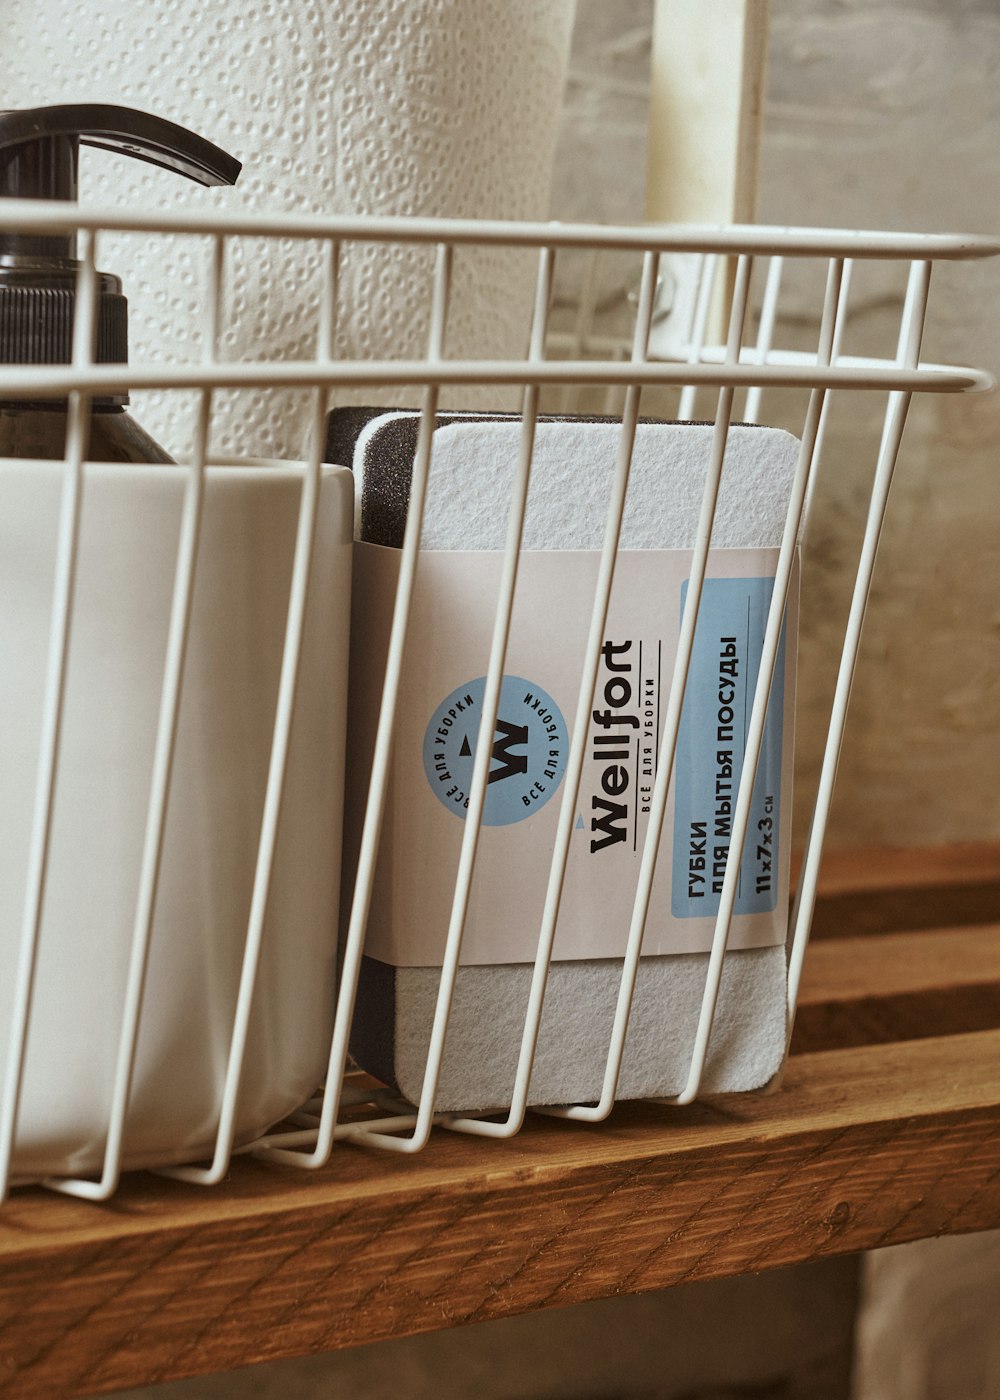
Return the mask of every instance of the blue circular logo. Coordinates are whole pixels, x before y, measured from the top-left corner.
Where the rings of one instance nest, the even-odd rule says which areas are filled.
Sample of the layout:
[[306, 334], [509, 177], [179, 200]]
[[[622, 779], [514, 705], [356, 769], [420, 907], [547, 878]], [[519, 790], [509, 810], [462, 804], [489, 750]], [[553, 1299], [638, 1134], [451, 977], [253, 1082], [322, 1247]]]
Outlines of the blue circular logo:
[[[568, 758], [568, 737], [564, 718], [551, 696], [532, 681], [506, 674], [502, 683], [482, 824], [507, 825], [526, 819], [546, 804], [560, 785]], [[452, 691], [436, 708], [425, 731], [422, 760], [429, 785], [443, 805], [464, 821], [467, 812], [485, 688], [485, 677], [479, 677]]]

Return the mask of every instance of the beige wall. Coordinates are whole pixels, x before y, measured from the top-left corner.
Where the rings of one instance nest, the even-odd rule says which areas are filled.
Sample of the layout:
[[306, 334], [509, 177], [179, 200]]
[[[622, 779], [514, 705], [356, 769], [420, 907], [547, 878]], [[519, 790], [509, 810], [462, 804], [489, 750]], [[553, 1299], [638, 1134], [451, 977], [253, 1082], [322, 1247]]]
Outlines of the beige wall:
[[[1000, 395], [927, 399], [915, 405], [904, 442], [875, 579], [829, 835], [830, 844], [918, 843], [998, 837], [1000, 825]], [[993, 0], [852, 0], [772, 0], [758, 215], [760, 221], [1000, 234], [1000, 6]], [[868, 1257], [856, 1360], [855, 1400], [987, 1400], [1000, 1394], [1000, 1353], [991, 1303], [1000, 1291], [1000, 1234], [903, 1246]], [[642, 214], [643, 83], [652, 0], [581, 0], [562, 160], [557, 173], [556, 210], [562, 217], [637, 218]], [[796, 815], [800, 836], [818, 765], [836, 654], [863, 517], [865, 487], [881, 403], [844, 395], [834, 406], [804, 578]], [[1000, 368], [1000, 264], [940, 268], [933, 281], [926, 357]], [[892, 348], [901, 290], [877, 276], [858, 286], [846, 349], [875, 354]], [[816, 338], [815, 300], [793, 284], [777, 340], [805, 346]], [[789, 1281], [783, 1307], [791, 1306], [795, 1283]], [[615, 307], [614, 287], [607, 286], [603, 300]]]
[[[1000, 396], [919, 400], [911, 414], [880, 554], [830, 831], [830, 844], [916, 843], [1000, 836]], [[922, 230], [1000, 231], [1000, 6], [986, 3], [905, 3], [772, 0], [758, 217], [761, 221]], [[558, 216], [624, 221], [641, 217], [651, 0], [581, 1], [554, 211]], [[852, 395], [833, 403], [823, 474], [817, 491], [804, 593], [800, 683], [798, 824], [801, 831], [814, 782], [883, 400]], [[926, 353], [931, 358], [1000, 366], [1000, 265], [945, 266], [934, 278]], [[901, 306], [901, 281], [876, 274], [857, 281], [845, 350], [891, 352]], [[816, 344], [816, 288], [792, 277], [778, 330], [779, 344]], [[764, 416], [795, 430], [801, 426], [801, 406], [772, 400]], [[607, 286], [603, 300], [615, 307], [614, 287]]]
[[[1000, 397], [934, 399], [917, 402], [904, 444], [876, 577], [830, 835], [834, 842], [958, 840], [1000, 835], [1000, 451]], [[777, 2], [772, 6], [771, 57], [762, 157], [761, 218], [932, 230], [1000, 232], [1000, 14], [995, 6], [866, 3], [853, 6]], [[813, 580], [804, 668], [826, 651], [830, 619], [842, 597], [843, 555], [858, 523], [863, 463], [855, 460], [848, 404], [840, 404], [842, 435], [832, 435], [816, 518], [820, 579]], [[945, 268], [933, 285], [927, 353], [935, 358], [1000, 366], [999, 268], [991, 263]], [[872, 298], [857, 327], [873, 345], [891, 329], [899, 308]], [[812, 759], [814, 713], [802, 749]]]

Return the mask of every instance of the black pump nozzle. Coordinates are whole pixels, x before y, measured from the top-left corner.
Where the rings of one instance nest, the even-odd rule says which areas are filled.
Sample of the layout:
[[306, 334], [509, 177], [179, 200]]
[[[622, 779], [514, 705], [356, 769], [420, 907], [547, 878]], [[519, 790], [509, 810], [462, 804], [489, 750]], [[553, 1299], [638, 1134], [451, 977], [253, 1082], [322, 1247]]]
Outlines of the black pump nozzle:
[[[81, 144], [117, 151], [183, 175], [203, 185], [234, 184], [242, 164], [214, 144], [176, 124], [144, 112], [115, 105], [73, 104], [0, 112], [0, 197], [75, 201], [78, 191], [78, 153]], [[71, 358], [73, 307], [77, 266], [74, 237], [5, 233], [0, 226], [0, 363], [68, 363]], [[118, 277], [101, 273], [96, 362], [124, 362], [127, 358], [127, 306]]]
[[[201, 136], [163, 118], [122, 106], [98, 104], [73, 104], [0, 112], [0, 150], [45, 142], [48, 138], [65, 139], [75, 151], [79, 143], [126, 153], [148, 162], [174, 171], [206, 186], [234, 184], [241, 170], [241, 162]], [[70, 192], [17, 190], [3, 191], [27, 197], [74, 198], [75, 187]]]
[[[239, 161], [209, 141], [172, 122], [137, 110], [113, 105], [75, 104], [0, 112], [0, 198], [13, 197], [33, 199], [76, 200], [78, 192], [78, 151], [81, 144], [123, 153], [183, 175], [204, 185], [234, 184], [242, 168]], [[24, 254], [24, 242], [62, 243], [59, 253], [45, 252], [43, 256], [74, 257], [71, 240], [31, 239], [0, 234], [0, 253]]]

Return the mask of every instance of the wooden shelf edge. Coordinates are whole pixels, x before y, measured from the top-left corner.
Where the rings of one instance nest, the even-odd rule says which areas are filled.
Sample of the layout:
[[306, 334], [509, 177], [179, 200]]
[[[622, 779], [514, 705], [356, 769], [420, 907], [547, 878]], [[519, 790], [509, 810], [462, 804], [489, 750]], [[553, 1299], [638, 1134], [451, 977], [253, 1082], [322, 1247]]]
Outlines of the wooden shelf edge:
[[[819, 879], [818, 901], [813, 924], [813, 939], [901, 930], [936, 929], [1000, 921], [1000, 842], [992, 841], [931, 847], [839, 849], [825, 851]], [[793, 858], [793, 884], [796, 877], [799, 857]]]
[[347, 1148], [324, 1171], [308, 1178], [238, 1162], [229, 1183], [210, 1193], [136, 1179], [107, 1210], [49, 1202], [37, 1192], [16, 1199], [2, 1237], [0, 1277], [0, 1378], [7, 1369], [7, 1398], [83, 1395], [608, 1296], [741, 1273], [938, 1234], [1000, 1225], [1000, 1031], [930, 1041], [803, 1056], [791, 1064], [782, 1094], [711, 1103], [674, 1113], [644, 1105], [623, 1106], [603, 1128], [535, 1122], [511, 1143], [486, 1144], [446, 1135], [423, 1157], [395, 1160]]
[[792, 1048], [793, 1054], [846, 1046], [878, 1044], [1000, 1027], [1000, 924], [979, 927], [818, 940], [807, 952]]
[[440, 1133], [425, 1154], [405, 1158], [343, 1146], [320, 1173], [285, 1171], [240, 1158], [223, 1186], [209, 1192], [138, 1174], [103, 1208], [34, 1191], [18, 1192], [0, 1215], [0, 1389], [7, 1400], [84, 1396], [603, 1297], [750, 1272], [924, 1237], [1000, 1226], [1000, 966], [1000, 842], [928, 851], [832, 852], [825, 861], [818, 932], [837, 935], [809, 951], [796, 1044], [781, 1093], [714, 1100], [682, 1110], [623, 1104], [605, 1125], [592, 1126], [532, 1118], [518, 1138], [497, 1144]]
[[[819, 883], [820, 898], [894, 889], [911, 889], [993, 883], [1000, 885], [1000, 841], [982, 841], [930, 846], [835, 848], [824, 850]], [[793, 871], [797, 871], [801, 856], [793, 857]]]

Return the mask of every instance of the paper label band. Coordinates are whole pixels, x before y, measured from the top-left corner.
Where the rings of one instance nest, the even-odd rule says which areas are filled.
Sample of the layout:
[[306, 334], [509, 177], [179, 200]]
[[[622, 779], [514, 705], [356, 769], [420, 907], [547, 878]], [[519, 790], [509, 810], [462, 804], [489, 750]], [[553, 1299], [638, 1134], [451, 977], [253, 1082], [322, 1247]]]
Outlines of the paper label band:
[[[366, 952], [396, 966], [436, 966], [442, 960], [469, 797], [502, 560], [497, 552], [429, 551], [421, 555], [412, 602], [382, 843], [373, 884]], [[589, 551], [528, 551], [522, 555], [462, 955], [463, 965], [523, 963], [535, 958], [559, 816], [567, 794], [565, 781], [600, 557]], [[620, 957], [625, 949], [659, 757], [691, 561], [690, 551], [624, 551], [619, 554], [589, 721], [553, 955], [557, 960]], [[643, 948], [644, 955], [707, 951], [711, 944], [778, 551], [713, 550], [704, 589]], [[786, 933], [797, 585], [795, 573], [776, 667], [730, 939], [731, 948], [783, 943]], [[348, 794], [348, 821], [360, 829], [400, 552], [356, 543], [351, 698], [352, 779]]]

